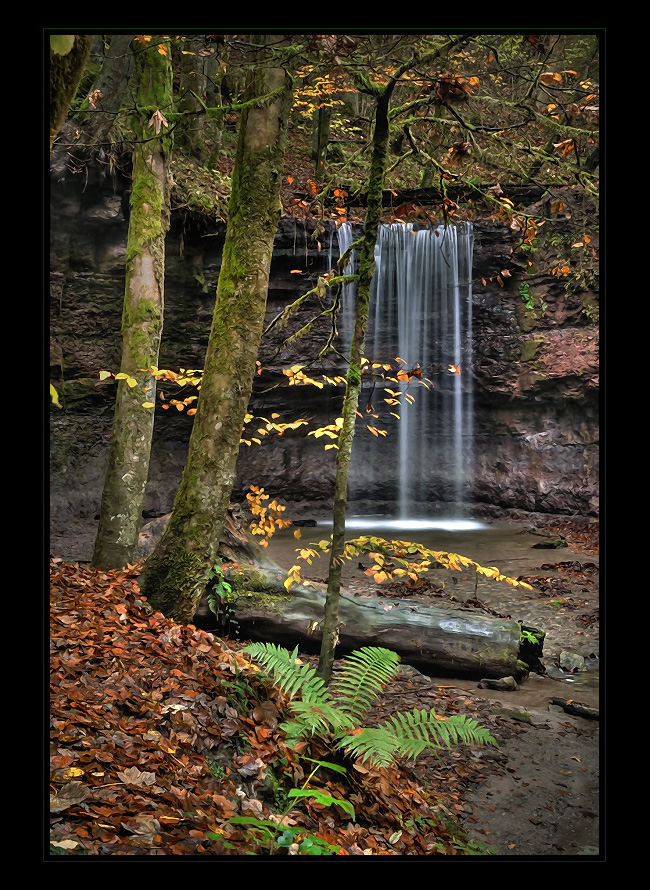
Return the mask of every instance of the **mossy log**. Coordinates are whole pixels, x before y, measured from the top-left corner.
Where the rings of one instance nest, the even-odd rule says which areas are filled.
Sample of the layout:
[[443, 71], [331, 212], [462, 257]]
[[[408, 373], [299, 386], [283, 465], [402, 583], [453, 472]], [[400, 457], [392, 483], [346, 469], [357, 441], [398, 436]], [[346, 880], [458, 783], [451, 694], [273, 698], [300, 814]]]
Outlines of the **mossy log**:
[[[536, 629], [524, 627], [515, 621], [498, 619], [472, 610], [432, 607], [383, 596], [357, 596], [342, 590], [339, 612], [339, 640], [337, 656], [365, 646], [381, 646], [398, 652], [403, 662], [431, 675], [476, 678], [520, 677], [542, 654], [544, 634]], [[233, 596], [222, 611], [230, 623], [224, 632], [232, 634], [236, 628], [239, 639], [272, 642], [287, 648], [298, 646], [305, 653], [319, 653], [321, 643], [321, 625], [324, 614], [326, 585], [317, 583], [309, 586], [294, 585], [288, 593], [283, 584], [288, 574], [270, 559], [232, 512], [226, 521], [220, 551], [226, 565], [230, 562], [233, 566], [225, 570], [224, 577], [233, 586]], [[219, 633], [225, 630], [210, 611], [205, 596], [193, 620], [199, 627]], [[153, 524], [160, 535], [166, 516], [143, 528], [141, 547]], [[522, 630], [532, 631], [539, 638], [536, 646], [522, 641]]]
[[[405, 663], [430, 674], [472, 678], [519, 676], [525, 671], [521, 641], [522, 626], [513, 621], [493, 618], [471, 611], [437, 608], [384, 597], [370, 596], [356, 597], [342, 590], [339, 611], [339, 637], [337, 656], [365, 646], [381, 646], [397, 652]], [[268, 569], [261, 573], [264, 577], [262, 597], [257, 599], [250, 591], [230, 605], [240, 638], [271, 642], [290, 648], [298, 644], [303, 652], [319, 652], [326, 591], [324, 585], [293, 587], [288, 598], [283, 585], [284, 576], [277, 576]], [[276, 588], [276, 599], [271, 595]]]

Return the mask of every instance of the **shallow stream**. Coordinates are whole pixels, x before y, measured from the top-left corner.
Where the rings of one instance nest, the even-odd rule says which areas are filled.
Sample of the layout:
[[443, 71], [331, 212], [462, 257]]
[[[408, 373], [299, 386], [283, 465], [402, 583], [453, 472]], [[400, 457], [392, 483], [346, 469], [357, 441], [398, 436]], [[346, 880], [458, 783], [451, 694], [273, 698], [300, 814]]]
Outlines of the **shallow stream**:
[[[431, 573], [436, 582], [442, 582], [457, 602], [476, 598], [493, 610], [546, 632], [543, 657], [546, 675], [532, 674], [519, 685], [519, 690], [510, 692], [478, 688], [478, 682], [464, 678], [431, 678], [444, 686], [455, 686], [513, 707], [546, 709], [551, 697], [571, 699], [594, 708], [599, 708], [599, 655], [597, 626], [586, 626], [578, 620], [581, 613], [598, 607], [598, 578], [586, 586], [576, 579], [561, 590], [562, 596], [492, 581], [471, 571], [461, 573], [438, 569]], [[544, 549], [537, 547], [545, 538], [527, 527], [504, 523], [446, 519], [399, 521], [383, 521], [374, 517], [352, 518], [346, 522], [347, 539], [367, 535], [393, 540], [418, 542], [430, 549], [448, 551], [466, 556], [483, 566], [495, 566], [508, 577], [553, 576], [562, 579], [564, 575], [548, 567], [565, 564], [598, 565], [598, 555], [567, 549]], [[297, 541], [291, 528], [277, 533], [269, 541], [268, 556], [288, 570], [297, 560], [297, 550], [330, 538], [332, 521], [318, 520], [316, 527], [301, 527], [301, 537]], [[371, 561], [367, 559], [347, 562], [342, 575], [344, 587], [350, 590], [375, 583], [364, 573]], [[585, 655], [585, 670], [570, 674], [559, 667], [559, 655], [563, 650]], [[303, 567], [303, 576], [316, 580], [326, 580], [329, 560], [324, 556]], [[376, 589], [390, 597], [390, 589], [385, 585]], [[442, 605], [434, 599], [430, 605]]]

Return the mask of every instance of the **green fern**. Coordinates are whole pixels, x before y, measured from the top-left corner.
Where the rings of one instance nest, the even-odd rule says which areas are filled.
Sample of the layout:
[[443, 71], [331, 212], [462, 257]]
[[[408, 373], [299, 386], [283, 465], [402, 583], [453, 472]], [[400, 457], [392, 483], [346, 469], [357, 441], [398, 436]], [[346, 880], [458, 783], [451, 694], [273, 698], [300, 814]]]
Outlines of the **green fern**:
[[297, 646], [292, 653], [273, 644], [267, 643], [252, 643], [243, 650], [265, 667], [270, 673], [270, 679], [290, 700], [290, 707], [296, 718], [282, 725], [290, 744], [306, 736], [318, 735], [324, 737], [330, 734], [343, 733], [354, 727], [354, 722], [332, 697], [325, 684], [312, 667], [299, 661]]
[[394, 678], [400, 659], [396, 652], [378, 647], [364, 647], [355, 651], [343, 660], [341, 670], [333, 679], [331, 690], [339, 708], [344, 711], [355, 721], [361, 720], [372, 707], [377, 698], [381, 695], [385, 686]]
[[270, 671], [270, 679], [289, 699], [293, 718], [282, 725], [287, 744], [292, 745], [302, 738], [315, 736], [331, 740], [335, 746], [373, 766], [388, 766], [399, 758], [414, 759], [426, 749], [436, 750], [458, 744], [497, 745], [492, 736], [474, 720], [458, 714], [445, 719], [425, 710], [395, 714], [377, 728], [364, 728], [350, 735], [393, 677], [399, 662], [399, 656], [390, 650], [377, 647], [364, 647], [345, 658], [329, 689], [310, 666], [299, 662], [297, 646], [292, 653], [270, 643], [252, 643], [243, 650]]
[[312, 666], [300, 662], [297, 647], [290, 653], [285, 649], [270, 643], [253, 643], [245, 647], [244, 651], [270, 671], [272, 682], [289, 698], [293, 698], [299, 693], [304, 701], [314, 701], [320, 703], [333, 703], [325, 684], [316, 674]]
[[352, 756], [360, 757], [363, 762], [370, 761], [373, 766], [388, 766], [398, 758], [414, 759], [426, 749], [438, 750], [444, 747], [449, 748], [457, 744], [492, 745], [498, 744], [489, 733], [474, 720], [461, 715], [455, 715], [448, 718], [440, 718], [432, 711], [414, 709], [412, 713], [398, 713], [376, 728], [364, 728], [358, 734], [341, 738], [336, 745]]

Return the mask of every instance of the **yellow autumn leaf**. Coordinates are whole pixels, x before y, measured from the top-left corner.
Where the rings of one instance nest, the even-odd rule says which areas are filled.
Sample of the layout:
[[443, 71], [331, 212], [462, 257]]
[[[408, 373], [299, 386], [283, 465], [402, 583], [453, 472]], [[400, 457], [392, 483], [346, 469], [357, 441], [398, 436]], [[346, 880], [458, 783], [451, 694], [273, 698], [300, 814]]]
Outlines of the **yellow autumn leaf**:
[[108, 378], [113, 376], [112, 372], [103, 370], [99, 372], [99, 377], [100, 381]]
[[137, 381], [132, 377], [124, 372], [121, 372], [114, 376], [116, 380], [125, 380], [128, 386], [132, 388], [137, 385]]
[[148, 408], [152, 408], [155, 407], [155, 403], [149, 402], [144, 402], [143, 404], [142, 402], [142, 407]]

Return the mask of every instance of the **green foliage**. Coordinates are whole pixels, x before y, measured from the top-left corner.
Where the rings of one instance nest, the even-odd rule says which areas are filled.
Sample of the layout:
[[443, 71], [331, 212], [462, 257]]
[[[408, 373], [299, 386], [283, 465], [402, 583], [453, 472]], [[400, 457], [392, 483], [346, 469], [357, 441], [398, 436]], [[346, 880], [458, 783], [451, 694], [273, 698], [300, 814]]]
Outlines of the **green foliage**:
[[[271, 855], [280, 851], [285, 851], [292, 855], [325, 855], [336, 854], [340, 850], [339, 846], [332, 845], [319, 836], [306, 832], [303, 827], [282, 825], [272, 821], [249, 816], [241, 816], [231, 818], [229, 823], [250, 826], [250, 831], [246, 836], [248, 841], [253, 843], [257, 848], [248, 855], [256, 855], [261, 852], [266, 852]], [[223, 842], [223, 838], [219, 833], [209, 832], [205, 835], [211, 839]], [[224, 841], [225, 848], [234, 849], [234, 845]]]
[[447, 718], [439, 717], [432, 711], [413, 709], [413, 711], [394, 715], [378, 728], [365, 728], [359, 733], [349, 738], [340, 740], [337, 745], [351, 755], [361, 757], [363, 763], [369, 760], [374, 766], [388, 766], [399, 758], [414, 759], [426, 749], [435, 751], [443, 747], [450, 748], [457, 744], [487, 745], [496, 743], [488, 731], [473, 720], [462, 715], [454, 715]]
[[[536, 307], [535, 304], [535, 299], [533, 295], [530, 291], [528, 282], [524, 281], [519, 288], [519, 292], [527, 310], [530, 311], [534, 311]], [[543, 299], [540, 303], [541, 310], [545, 311], [547, 307], [547, 303]]]
[[226, 768], [215, 760], [209, 753], [206, 753], [205, 760], [211, 774], [218, 780], [223, 780], [227, 774]]
[[232, 602], [233, 598], [232, 585], [225, 580], [222, 566], [216, 563], [210, 572], [206, 589], [206, 595], [208, 606], [223, 627], [236, 634], [238, 622], [235, 617], [235, 612]]
[[232, 592], [232, 585], [225, 581], [222, 567], [216, 563], [210, 571], [208, 580], [209, 588], [207, 596], [210, 609], [217, 616], [219, 612], [219, 606], [226, 601]]
[[527, 282], [523, 282], [520, 286], [519, 291], [521, 297], [525, 305], [528, 310], [534, 310], [534, 299], [532, 295], [529, 290], [529, 285]]
[[395, 714], [377, 728], [355, 729], [393, 677], [399, 661], [398, 654], [380, 647], [363, 647], [343, 660], [340, 672], [328, 688], [310, 666], [299, 661], [296, 649], [291, 653], [271, 643], [252, 643], [243, 650], [270, 671], [272, 681], [291, 700], [289, 705], [294, 717], [281, 726], [290, 745], [303, 738], [317, 736], [332, 743], [334, 747], [373, 766], [386, 767], [401, 758], [414, 759], [426, 749], [435, 750], [460, 743], [480, 745], [496, 744], [492, 736], [472, 719], [457, 715], [445, 719], [425, 710]]
[[[251, 831], [245, 836], [256, 848], [251, 855], [261, 852], [272, 854], [285, 849], [290, 855], [321, 855], [338, 853], [340, 847], [331, 845], [322, 838], [305, 831], [303, 827], [283, 824], [288, 812], [292, 808], [294, 800], [308, 797], [314, 799], [323, 806], [338, 806], [351, 820], [355, 818], [354, 806], [346, 800], [335, 798], [324, 792], [307, 787], [315, 774], [321, 767], [345, 774], [345, 768], [337, 764], [309, 758], [303, 758], [315, 764], [300, 790], [295, 788], [288, 791], [280, 818], [275, 820], [246, 816], [234, 817], [229, 820], [230, 824], [249, 825]], [[222, 842], [225, 847], [234, 849], [233, 845], [223, 841], [222, 836], [211, 832], [205, 836]]]

